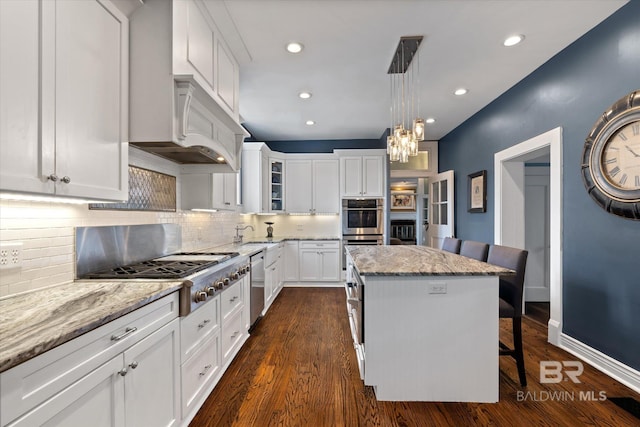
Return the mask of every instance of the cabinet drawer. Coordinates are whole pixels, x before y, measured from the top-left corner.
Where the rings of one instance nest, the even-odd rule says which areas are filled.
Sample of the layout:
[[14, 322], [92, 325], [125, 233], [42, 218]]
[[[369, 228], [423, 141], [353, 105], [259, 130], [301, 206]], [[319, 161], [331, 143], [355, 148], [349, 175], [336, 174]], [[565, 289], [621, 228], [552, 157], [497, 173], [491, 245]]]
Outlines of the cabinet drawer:
[[4, 425], [9, 421], [33, 408], [78, 380], [126, 349], [177, 317], [179, 308], [178, 293], [173, 293], [63, 344], [0, 374], [0, 425]]
[[245, 332], [242, 325], [242, 311], [238, 311], [233, 317], [223, 323], [221, 334], [221, 342], [224, 362], [226, 362], [233, 353], [235, 349], [239, 344]]
[[243, 294], [241, 285], [242, 281], [237, 281], [234, 285], [226, 289], [220, 296], [221, 301], [221, 305], [222, 321], [224, 322], [243, 302]]
[[328, 249], [339, 248], [339, 240], [331, 240], [329, 241], [299, 241], [299, 249]]
[[182, 413], [188, 415], [201, 396], [202, 391], [209, 385], [211, 380], [217, 375], [220, 370], [220, 335], [219, 330], [207, 335], [201, 347], [193, 354], [191, 358], [182, 365], [181, 374], [182, 372]]
[[201, 341], [208, 333], [220, 327], [220, 316], [219, 312], [220, 302], [220, 295], [216, 297], [185, 317], [181, 318], [181, 360], [185, 361], [195, 352], [201, 343]]

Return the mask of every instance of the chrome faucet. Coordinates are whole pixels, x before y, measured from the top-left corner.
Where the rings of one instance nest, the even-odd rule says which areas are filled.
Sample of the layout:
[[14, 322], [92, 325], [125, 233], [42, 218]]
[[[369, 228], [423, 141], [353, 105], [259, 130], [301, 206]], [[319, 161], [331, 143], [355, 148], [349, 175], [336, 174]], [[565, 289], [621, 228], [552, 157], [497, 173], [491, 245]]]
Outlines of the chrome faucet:
[[233, 239], [233, 243], [241, 243], [244, 235], [240, 234], [241, 229], [242, 230], [246, 230], [247, 228], [251, 228], [252, 231], [256, 231], [252, 225], [247, 225], [243, 227], [239, 225], [235, 226], [236, 234]]

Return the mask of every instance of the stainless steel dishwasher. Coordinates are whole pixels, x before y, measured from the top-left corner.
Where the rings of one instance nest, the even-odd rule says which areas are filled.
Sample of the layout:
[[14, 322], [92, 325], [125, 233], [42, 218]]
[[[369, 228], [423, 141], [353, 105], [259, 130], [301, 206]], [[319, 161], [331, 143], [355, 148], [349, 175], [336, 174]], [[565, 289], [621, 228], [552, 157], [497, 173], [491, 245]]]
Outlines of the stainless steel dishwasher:
[[250, 282], [251, 286], [250, 295], [250, 326], [249, 330], [250, 332], [261, 317], [262, 312], [264, 308], [265, 281], [264, 258], [264, 251], [260, 251], [250, 257], [250, 263], [251, 267], [250, 274]]

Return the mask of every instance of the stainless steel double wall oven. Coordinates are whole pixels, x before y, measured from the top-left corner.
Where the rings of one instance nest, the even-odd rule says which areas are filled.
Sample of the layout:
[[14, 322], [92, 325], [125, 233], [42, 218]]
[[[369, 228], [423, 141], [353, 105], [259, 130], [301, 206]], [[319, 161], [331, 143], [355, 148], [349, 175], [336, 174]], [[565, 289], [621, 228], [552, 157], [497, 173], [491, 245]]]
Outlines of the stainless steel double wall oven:
[[346, 258], [345, 257], [344, 246], [349, 245], [379, 245], [383, 244], [384, 225], [384, 214], [383, 216], [384, 203], [383, 199], [372, 198], [368, 199], [342, 199], [342, 233], [343, 253], [342, 264], [344, 269]]

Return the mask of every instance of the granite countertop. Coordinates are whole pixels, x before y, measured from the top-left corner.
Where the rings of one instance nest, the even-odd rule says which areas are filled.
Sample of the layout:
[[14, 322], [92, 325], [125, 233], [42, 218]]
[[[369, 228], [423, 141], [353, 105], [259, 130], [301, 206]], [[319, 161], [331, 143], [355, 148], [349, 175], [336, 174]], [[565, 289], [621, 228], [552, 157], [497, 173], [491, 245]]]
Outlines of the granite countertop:
[[0, 372], [7, 370], [42, 353], [133, 311], [138, 308], [179, 290], [183, 285], [183, 281], [138, 280], [116, 281], [90, 280], [74, 282], [15, 295], [0, 299]]
[[484, 276], [507, 275], [516, 274], [513, 270], [508, 269], [437, 249], [423, 246], [393, 245], [369, 246], [365, 245], [346, 246], [349, 253], [359, 274], [365, 276]]
[[240, 243], [231, 243], [199, 250], [203, 252], [213, 252], [217, 251], [224, 252], [237, 252], [242, 256], [251, 256], [265, 248], [267, 248], [284, 241], [307, 241], [305, 240], [325, 241], [340, 240], [340, 238], [335, 236], [327, 237], [276, 236], [272, 238], [250, 238]]

